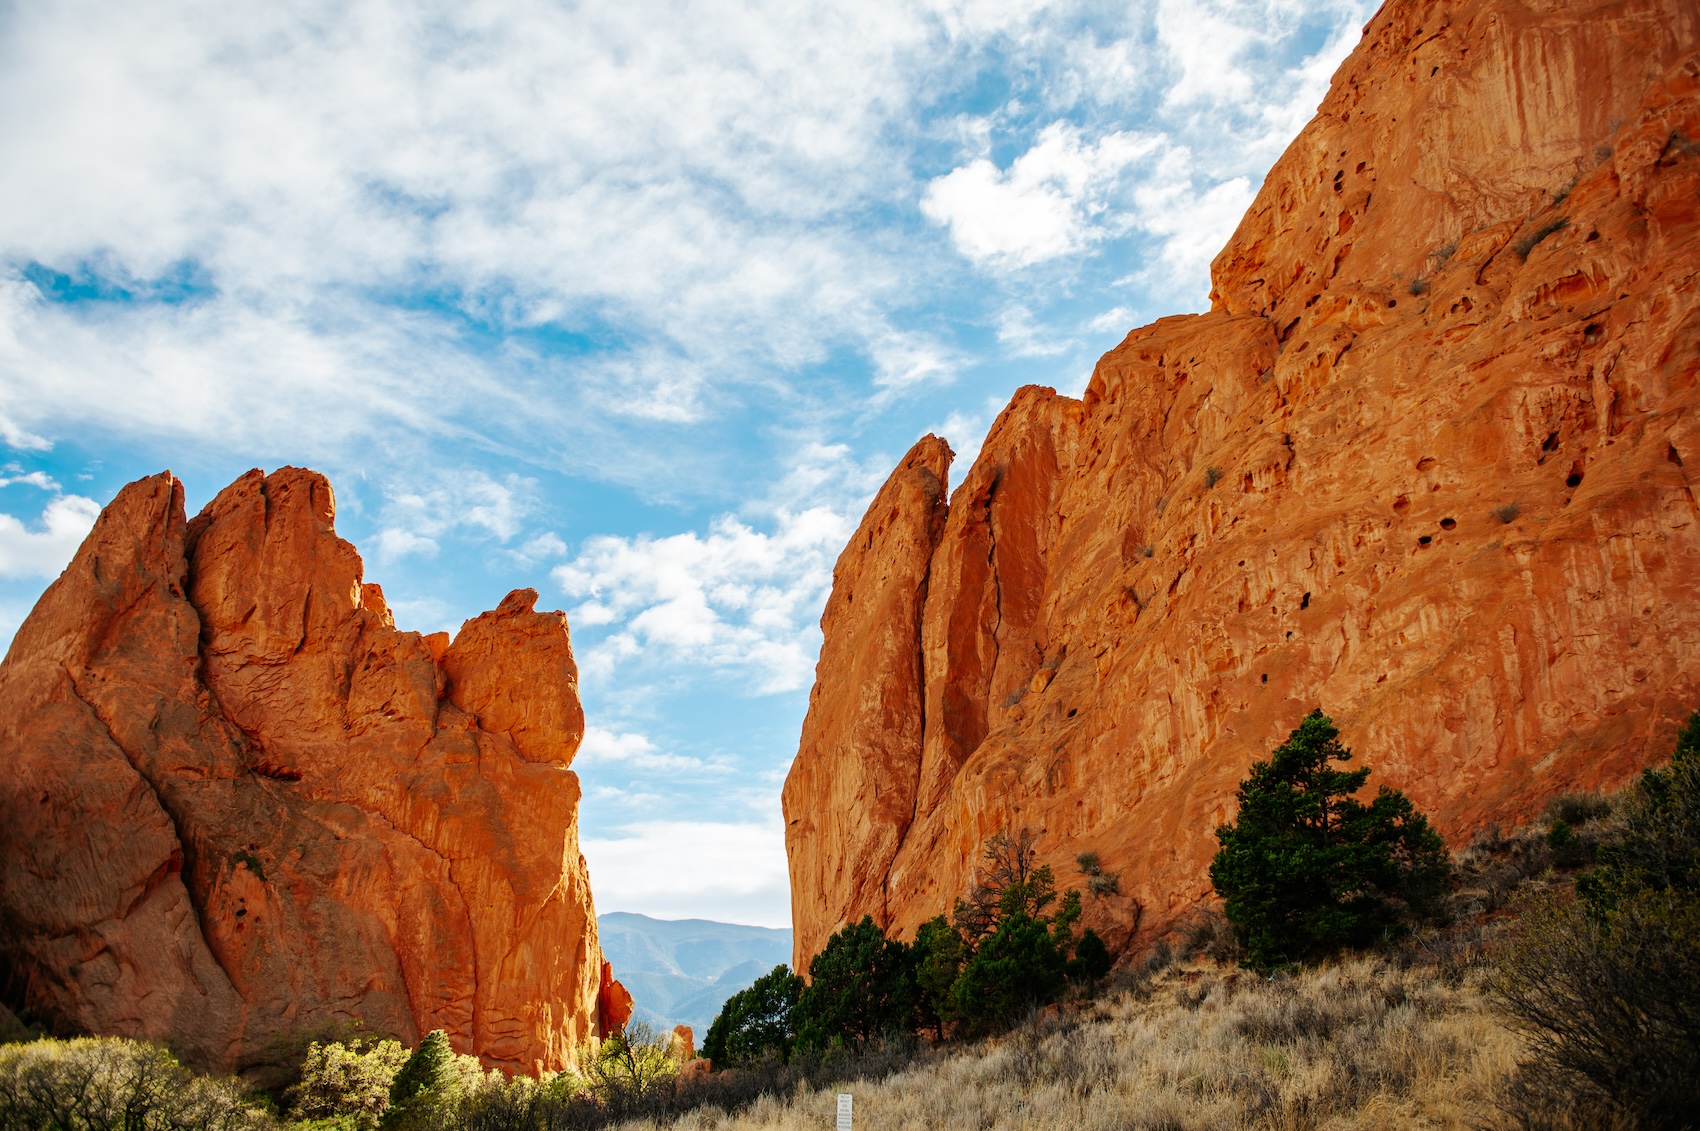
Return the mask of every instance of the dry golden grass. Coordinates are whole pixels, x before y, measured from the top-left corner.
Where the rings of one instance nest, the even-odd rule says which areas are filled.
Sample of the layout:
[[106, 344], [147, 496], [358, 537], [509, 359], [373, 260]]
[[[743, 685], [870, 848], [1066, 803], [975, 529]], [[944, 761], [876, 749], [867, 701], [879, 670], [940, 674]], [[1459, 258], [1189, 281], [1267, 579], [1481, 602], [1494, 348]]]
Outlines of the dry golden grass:
[[[998, 1040], [928, 1057], [894, 1077], [853, 1086], [857, 1127], [886, 1131], [965, 1129], [1231, 1129], [1482, 1128], [1505, 1123], [1496, 1103], [1522, 1052], [1521, 1040], [1486, 1003], [1480, 969], [1400, 968], [1362, 958], [1272, 982], [1228, 967], [1177, 966], [1062, 1016], [1043, 1017]], [[679, 1131], [824, 1128], [833, 1126], [834, 1087], [763, 1099], [734, 1116], [709, 1108], [686, 1114], [670, 1125]]]

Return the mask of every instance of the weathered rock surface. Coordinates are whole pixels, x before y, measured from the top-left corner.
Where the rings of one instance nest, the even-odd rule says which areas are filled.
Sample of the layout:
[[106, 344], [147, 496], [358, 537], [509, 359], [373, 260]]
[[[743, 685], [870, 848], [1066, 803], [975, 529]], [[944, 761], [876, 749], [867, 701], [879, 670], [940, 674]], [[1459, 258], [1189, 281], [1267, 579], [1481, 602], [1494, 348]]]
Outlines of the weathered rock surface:
[[58, 1029], [165, 1039], [197, 1064], [235, 1069], [263, 1061], [273, 1039], [357, 1019], [409, 1042], [441, 1027], [457, 1049], [513, 1071], [564, 1067], [596, 1032], [604, 972], [586, 869], [577, 844], [578, 780], [568, 767], [584, 732], [565, 615], [534, 611], [536, 592], [521, 589], [447, 639], [396, 630], [378, 586], [363, 583], [358, 553], [335, 534], [331, 485], [318, 473], [288, 468], [243, 476], [186, 522], [182, 486], [168, 472], [125, 486], [20, 629], [0, 670], [0, 940], [15, 996]]
[[1480, 826], [1526, 820], [1559, 790], [1614, 787], [1668, 752], [1676, 723], [1700, 703], [1700, 409], [1700, 8], [1685, 0], [1526, 4], [1508, 0], [1393, 0], [1374, 17], [1317, 114], [1277, 164], [1213, 270], [1213, 310], [1141, 327], [1102, 359], [1081, 401], [1033, 387], [1016, 393], [941, 519], [942, 458], [915, 464], [943, 444], [924, 440], [892, 477], [837, 567], [815, 690], [785, 797], [798, 966], [840, 925], [866, 914], [903, 932], [947, 908], [968, 884], [981, 840], [1000, 827], [1031, 826], [1061, 878], [1088, 849], [1121, 878], [1122, 897], [1087, 897], [1087, 919], [1119, 947], [1171, 922], [1209, 894], [1208, 863], [1239, 778], [1317, 704], [1329, 712], [1380, 782], [1406, 790], [1456, 843]]

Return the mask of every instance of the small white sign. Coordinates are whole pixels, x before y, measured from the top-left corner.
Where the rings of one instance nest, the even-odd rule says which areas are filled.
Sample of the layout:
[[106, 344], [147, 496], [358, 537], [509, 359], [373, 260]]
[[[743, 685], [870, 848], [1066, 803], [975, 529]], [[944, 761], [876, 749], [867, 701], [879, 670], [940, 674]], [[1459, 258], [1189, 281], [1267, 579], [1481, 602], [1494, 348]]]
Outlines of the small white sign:
[[836, 1131], [853, 1131], [853, 1102], [852, 1095], [847, 1093], [839, 1093], [837, 1097], [836, 1122]]

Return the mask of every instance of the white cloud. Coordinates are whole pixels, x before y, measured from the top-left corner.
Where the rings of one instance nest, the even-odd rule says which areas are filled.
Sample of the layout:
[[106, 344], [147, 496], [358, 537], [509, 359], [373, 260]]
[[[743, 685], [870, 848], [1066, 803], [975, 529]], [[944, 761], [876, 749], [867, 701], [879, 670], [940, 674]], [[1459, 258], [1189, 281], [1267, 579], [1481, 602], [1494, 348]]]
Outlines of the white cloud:
[[639, 822], [621, 828], [617, 837], [581, 839], [599, 912], [632, 911], [663, 918], [698, 917], [776, 927], [790, 926], [789, 886], [782, 824], [777, 820], [747, 823], [674, 821]]
[[512, 552], [514, 557], [527, 565], [550, 558], [564, 556], [568, 547], [561, 537], [552, 531], [545, 531], [522, 544], [518, 549]]
[[1140, 187], [1135, 194], [1139, 227], [1162, 239], [1160, 260], [1168, 279], [1207, 280], [1209, 263], [1225, 244], [1256, 194], [1247, 178], [1238, 177], [1200, 191], [1190, 171], [1190, 154], [1179, 149], [1166, 156], [1163, 175]]
[[953, 377], [959, 361], [950, 351], [925, 335], [893, 333], [871, 343], [869, 348], [875, 367], [875, 384], [893, 391], [928, 382], [946, 383]]
[[1017, 304], [1005, 309], [999, 317], [996, 338], [1012, 357], [1043, 357], [1067, 353], [1076, 343], [1068, 337], [1053, 336], [1049, 328], [1041, 326], [1035, 321], [1032, 311], [1025, 306]]
[[24, 577], [53, 578], [63, 571], [92, 527], [101, 510], [100, 504], [91, 499], [76, 495], [62, 495], [48, 502], [33, 529], [9, 514], [0, 513], [0, 577], [20, 578]]
[[1157, 148], [1158, 138], [1117, 131], [1088, 144], [1074, 125], [1059, 121], [1042, 130], [1035, 144], [1002, 172], [988, 159], [980, 158], [930, 182], [920, 207], [925, 216], [948, 227], [956, 248], [975, 262], [1023, 266], [1077, 252], [1089, 244], [1115, 233], [1121, 218], [1111, 210], [1116, 188], [1128, 167]]
[[452, 635], [458, 632], [462, 621], [445, 601], [434, 597], [409, 598], [392, 596], [386, 591], [386, 601], [399, 630], [426, 633], [445, 631]]
[[6, 465], [5, 470], [11, 475], [0, 475], [0, 488], [20, 483], [55, 492], [60, 491], [60, 485], [44, 472], [38, 470], [25, 473], [20, 466], [14, 463]]
[[889, 472], [894, 458], [877, 452], [858, 460], [847, 446], [800, 435], [792, 441], [785, 475], [736, 513], [718, 514], [704, 528], [668, 535], [598, 536], [587, 539], [550, 575], [564, 593], [579, 602], [568, 610], [574, 629], [602, 628], [601, 638], [579, 652], [582, 678], [588, 683], [634, 687], [641, 676], [666, 671], [669, 679], [729, 676], [757, 695], [790, 691], [809, 685], [819, 644], [818, 618], [830, 588], [832, 567], [870, 499]]
[[758, 692], [771, 693], [808, 685], [819, 631], [812, 626], [829, 588], [832, 563], [854, 526], [846, 515], [821, 505], [798, 512], [778, 510], [769, 531], [759, 530], [729, 515], [713, 520], [706, 535], [692, 531], [660, 538], [599, 536], [587, 540], [574, 557], [551, 574], [567, 595], [583, 601], [571, 614], [579, 623], [621, 626], [611, 637], [591, 648], [585, 658], [586, 671], [606, 675], [621, 661], [645, 654], [658, 661], [751, 671]]
[[[377, 539], [379, 560], [391, 560], [413, 554], [432, 556], [438, 551], [438, 539], [453, 530], [506, 542], [520, 532], [525, 518], [535, 509], [536, 481], [512, 474], [497, 478], [475, 468], [436, 473], [427, 487], [390, 490], [383, 505]], [[560, 552], [565, 548], [558, 537], [547, 533], [527, 543], [527, 556], [545, 556], [532, 550]]]
[[397, 528], [386, 528], [377, 533], [377, 555], [380, 561], [393, 561], [404, 556], [415, 555], [430, 557], [438, 553], [439, 545], [435, 539]]
[[1085, 329], [1095, 333], [1104, 333], [1115, 332], [1124, 334], [1134, 328], [1134, 313], [1130, 307], [1118, 306], [1094, 317], [1086, 323]]
[[289, 417], [289, 436], [368, 434], [394, 418], [428, 432], [511, 429], [520, 419], [480, 396], [482, 350], [426, 308], [389, 305], [381, 295], [427, 291], [489, 325], [510, 331], [552, 325], [604, 335], [612, 328], [622, 346], [574, 366], [571, 393], [591, 415], [680, 423], [702, 417], [705, 382], [732, 383], [891, 335], [887, 308], [904, 281], [888, 246], [840, 216], [848, 203], [903, 194], [903, 162], [891, 159], [888, 125], [908, 112], [907, 91], [940, 45], [936, 13], [896, 3], [743, 4], [696, 0], [657, 13], [655, 6], [513, 0], [500, 5], [360, 0], [342, 6], [273, 5], [262, 11], [189, 0], [147, 6], [71, 0], [7, 12], [0, 66], [0, 246], [13, 264], [35, 260], [67, 272], [89, 263], [120, 279], [147, 283], [193, 262], [205, 285], [190, 302], [132, 317], [41, 312], [16, 295], [0, 309], [0, 381], [11, 393], [0, 431], [16, 447], [39, 431], [96, 418], [125, 432], [212, 435], [240, 450], [247, 437], [275, 437], [265, 418]]
[[635, 770], [676, 772], [709, 769], [701, 759], [664, 753], [644, 734], [632, 732], [617, 732], [591, 725], [586, 728], [575, 762], [577, 766], [618, 764]]

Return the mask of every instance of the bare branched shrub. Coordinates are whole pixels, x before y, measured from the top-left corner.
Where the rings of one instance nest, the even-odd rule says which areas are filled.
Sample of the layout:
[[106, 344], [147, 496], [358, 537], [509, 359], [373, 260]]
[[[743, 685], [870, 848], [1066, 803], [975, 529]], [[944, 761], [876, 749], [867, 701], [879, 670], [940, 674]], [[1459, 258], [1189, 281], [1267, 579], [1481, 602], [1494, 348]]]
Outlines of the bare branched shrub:
[[1104, 872], [1089, 877], [1087, 886], [1090, 893], [1099, 896], [1119, 895], [1119, 873]]
[[1700, 1108], [1700, 1017], [1691, 1010], [1700, 981], [1700, 905], [1664, 892], [1645, 892], [1623, 902], [1608, 925], [1573, 899], [1553, 896], [1531, 901], [1521, 917], [1494, 984], [1495, 993], [1528, 1035], [1539, 1069], [1566, 1093], [1614, 1105], [1648, 1127], [1683, 1128]]
[[1237, 962], [1243, 953], [1230, 924], [1218, 909], [1204, 908], [1192, 914], [1177, 927], [1178, 943], [1174, 950], [1183, 959], [1203, 958], [1222, 963]]
[[1574, 828], [1611, 816], [1612, 802], [1602, 794], [1592, 793], [1564, 792], [1553, 798], [1542, 811], [1541, 820], [1547, 823], [1562, 820]]
[[1521, 509], [1518, 503], [1512, 502], [1496, 507], [1494, 511], [1495, 516], [1503, 523], [1508, 525], [1520, 515]]

